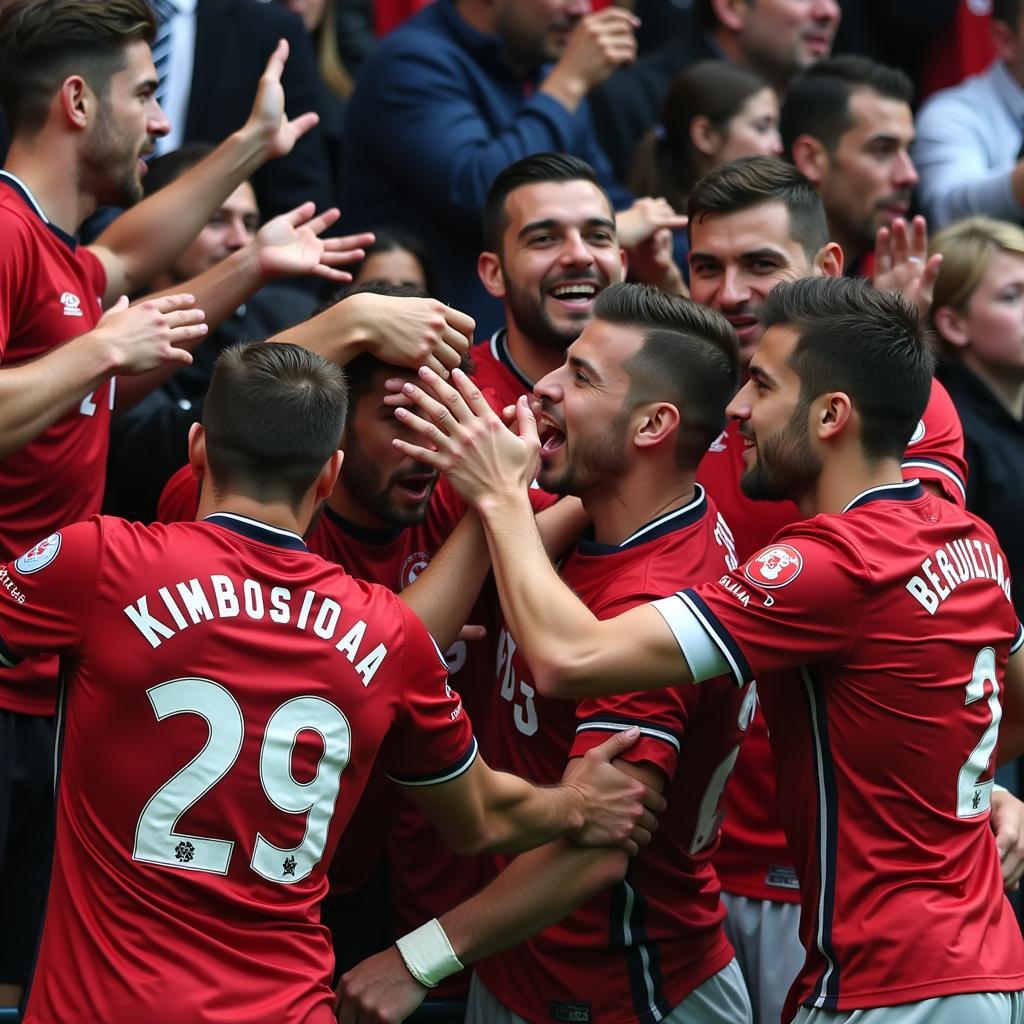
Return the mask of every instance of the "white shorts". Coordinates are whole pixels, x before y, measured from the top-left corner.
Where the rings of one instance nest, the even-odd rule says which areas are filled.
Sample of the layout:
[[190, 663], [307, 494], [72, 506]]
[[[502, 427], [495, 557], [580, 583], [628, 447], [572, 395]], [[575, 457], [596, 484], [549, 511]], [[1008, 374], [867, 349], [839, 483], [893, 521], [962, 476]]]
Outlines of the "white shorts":
[[1006, 993], [972, 993], [940, 997], [899, 1005], [848, 1011], [833, 1011], [800, 1007], [791, 1024], [1024, 1024], [1024, 995], [1020, 992]]

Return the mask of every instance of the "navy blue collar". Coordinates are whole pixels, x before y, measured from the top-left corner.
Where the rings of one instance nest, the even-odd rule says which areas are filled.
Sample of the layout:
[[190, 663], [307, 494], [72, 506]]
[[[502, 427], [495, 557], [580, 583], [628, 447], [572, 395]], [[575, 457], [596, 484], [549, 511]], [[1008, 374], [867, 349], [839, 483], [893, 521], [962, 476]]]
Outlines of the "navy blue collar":
[[492, 336], [490, 340], [490, 346], [492, 354], [526, 389], [527, 393], [532, 393], [534, 385], [519, 368], [512, 358], [508, 349], [506, 328], [499, 328]]
[[842, 511], [845, 513], [872, 502], [881, 500], [892, 501], [911, 501], [920, 498], [925, 494], [924, 489], [916, 478], [899, 484], [884, 485], [868, 489], [856, 496]]
[[0, 169], [0, 180], [6, 184], [18, 194], [45, 226], [73, 251], [77, 248], [78, 240], [51, 222], [29, 188], [17, 177], [8, 171]]
[[706, 515], [708, 508], [706, 494], [701, 485], [695, 484], [694, 498], [682, 507], [657, 517], [640, 528], [618, 545], [609, 545], [596, 542], [586, 535], [579, 540], [576, 549], [578, 553], [591, 556], [613, 554], [648, 543], [688, 527], [696, 523]]
[[322, 512], [342, 531], [361, 543], [376, 546], [384, 546], [397, 540], [405, 530], [405, 526], [391, 526], [381, 529], [363, 526], [350, 521], [329, 507], [325, 505]]
[[218, 512], [205, 517], [203, 521], [212, 523], [244, 537], [277, 547], [293, 550], [308, 551], [301, 537], [292, 532], [268, 525], [244, 516], [227, 512]]

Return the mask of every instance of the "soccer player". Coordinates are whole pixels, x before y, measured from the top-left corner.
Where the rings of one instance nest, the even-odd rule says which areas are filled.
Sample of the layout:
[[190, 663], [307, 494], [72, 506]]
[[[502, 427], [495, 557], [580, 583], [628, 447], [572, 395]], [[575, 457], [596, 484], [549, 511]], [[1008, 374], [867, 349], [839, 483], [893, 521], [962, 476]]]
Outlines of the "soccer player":
[[428, 401], [420, 428], [435, 450], [402, 448], [443, 470], [478, 509], [486, 529], [504, 614], [542, 694], [581, 697], [708, 679], [728, 670], [740, 684], [755, 676], [777, 763], [780, 810], [799, 879], [805, 963], [791, 990], [785, 1020], [823, 1021], [904, 1022], [1016, 1021], [1022, 1010], [1024, 943], [1003, 890], [998, 853], [988, 824], [994, 755], [1003, 714], [1011, 725], [998, 750], [1001, 761], [1020, 754], [1024, 729], [1024, 635], [1012, 609], [1006, 562], [989, 527], [902, 476], [901, 458], [930, 395], [933, 361], [914, 312], [896, 297], [851, 280], [808, 279], [779, 286], [759, 310], [766, 332], [730, 414], [741, 419], [747, 443], [744, 489], [753, 497], [791, 497], [808, 519], [781, 530], [768, 546], [716, 581], [600, 621], [557, 579], [521, 512], [539, 444], [529, 405], [519, 401], [518, 436], [504, 426], [463, 376], [456, 375], [461, 394], [422, 371], [442, 403]]
[[336, 367], [296, 346], [254, 344], [226, 351], [215, 370], [204, 416], [190, 434], [190, 461], [206, 479], [198, 522], [147, 527], [101, 516], [52, 534], [1, 570], [0, 657], [8, 667], [38, 649], [60, 652], [67, 670], [55, 867], [26, 1023], [59, 1020], [309, 1022], [333, 1020], [329, 944], [316, 910], [326, 886], [324, 872], [376, 760], [426, 809], [450, 841], [460, 849], [526, 848], [564, 834], [583, 842], [622, 842], [635, 851], [630, 832], [638, 820], [642, 840], [652, 824], [640, 802], [645, 787], [606, 764], [637, 737], [607, 745], [561, 785], [543, 790], [485, 766], [435, 643], [419, 621], [387, 589], [361, 583], [308, 551], [300, 537], [338, 475], [346, 401], [344, 377]]
[[[540, 781], [557, 781], [567, 762], [631, 723], [640, 725], [643, 739], [624, 758], [624, 768], [667, 795], [670, 806], [650, 847], [632, 864], [612, 851], [579, 857], [564, 843], [517, 857], [487, 892], [440, 919], [474, 929], [472, 943], [456, 945], [460, 960], [481, 959], [472, 983], [467, 1021], [536, 1020], [546, 1017], [630, 1021], [669, 1018], [735, 1024], [751, 1019], [745, 986], [721, 927], [724, 914], [710, 858], [718, 830], [717, 804], [754, 708], [755, 692], [721, 679], [704, 690], [680, 689], [575, 703], [538, 696], [529, 664], [516, 649], [515, 635], [502, 628], [494, 683], [492, 756], [497, 764]], [[569, 348], [564, 365], [538, 382], [535, 390], [546, 435], [537, 482], [547, 491], [579, 496], [594, 527], [560, 565], [560, 576], [597, 616], [605, 617], [646, 602], [686, 580], [694, 583], [716, 578], [736, 565], [728, 529], [694, 478], [697, 463], [724, 421], [724, 408], [735, 387], [735, 334], [722, 318], [702, 307], [640, 285], [618, 284], [606, 289], [595, 301], [593, 319]], [[410, 1000], [394, 1016], [405, 1016], [425, 994], [392, 949], [343, 978], [341, 1020], [355, 1021], [386, 1007], [389, 1020], [400, 993]], [[560, 923], [497, 955], [488, 955], [562, 917]]]
[[[737, 330], [743, 374], [765, 331], [757, 315], [776, 284], [811, 276], [838, 277], [844, 269], [842, 249], [829, 239], [824, 207], [812, 186], [795, 168], [777, 160], [753, 157], [721, 166], [699, 181], [690, 199], [691, 287], [694, 299], [722, 313]], [[726, 795], [722, 839], [714, 858], [729, 912], [727, 926], [750, 990], [756, 1024], [775, 1024], [804, 954], [798, 935], [799, 892], [795, 867], [776, 810], [775, 767], [762, 714], [757, 714], [743, 745]], [[734, 419], [712, 445], [698, 469], [698, 478], [722, 511], [734, 535], [738, 558], [744, 560], [769, 543], [778, 530], [802, 518], [792, 501], [751, 500], [740, 487], [746, 444]], [[904, 478], [916, 478], [951, 500], [963, 504], [966, 475], [962, 429], [952, 404], [941, 384], [934, 383], [930, 402], [904, 456]]]

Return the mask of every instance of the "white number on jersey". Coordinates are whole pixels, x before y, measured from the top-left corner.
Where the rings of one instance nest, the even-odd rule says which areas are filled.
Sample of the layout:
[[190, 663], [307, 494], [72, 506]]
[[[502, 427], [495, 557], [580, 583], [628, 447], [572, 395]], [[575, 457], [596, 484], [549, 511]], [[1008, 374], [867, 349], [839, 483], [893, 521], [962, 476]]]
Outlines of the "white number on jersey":
[[[79, 409], [80, 414], [91, 417], [94, 416], [98, 408], [95, 402], [95, 396], [96, 392], [92, 391], [83, 397]], [[111, 378], [109, 382], [109, 399], [108, 403], [111, 411], [114, 407], [115, 385], [116, 378]]]
[[993, 781], [979, 782], [979, 777], [988, 769], [997, 740], [1001, 713], [998, 683], [996, 677], [996, 656], [993, 648], [987, 647], [981, 650], [976, 659], [972, 677], [966, 685], [965, 707], [986, 697], [986, 690], [989, 689], [987, 702], [990, 713], [990, 719], [978, 743], [958, 773], [957, 788], [957, 816], [961, 818], [975, 817], [987, 813], [990, 807]]
[[[500, 693], [503, 699], [512, 703], [514, 720], [517, 729], [526, 736], [532, 736], [538, 731], [539, 721], [534, 700], [536, 690], [525, 681], [517, 679], [514, 669], [513, 658], [517, 646], [507, 629], [500, 630], [496, 673], [501, 679]], [[518, 695], [524, 699], [521, 704], [517, 699]]]
[[[295, 848], [279, 849], [257, 833], [250, 867], [269, 881], [290, 885], [306, 878], [322, 858], [343, 772], [348, 763], [351, 749], [351, 731], [346, 717], [336, 706], [321, 698], [306, 696], [286, 701], [269, 717], [260, 754], [260, 781], [268, 799], [284, 812], [307, 815], [303, 841]], [[138, 819], [133, 856], [137, 860], [179, 869], [227, 874], [235, 842], [190, 835], [174, 831], [180, 818], [230, 772], [241, 750], [244, 727], [242, 710], [226, 688], [209, 679], [183, 678], [156, 685], [146, 691], [158, 721], [183, 712], [204, 717], [209, 733], [206, 745], [150, 798]], [[292, 754], [296, 737], [305, 729], [319, 733], [325, 748], [311, 781], [301, 784], [292, 774]]]

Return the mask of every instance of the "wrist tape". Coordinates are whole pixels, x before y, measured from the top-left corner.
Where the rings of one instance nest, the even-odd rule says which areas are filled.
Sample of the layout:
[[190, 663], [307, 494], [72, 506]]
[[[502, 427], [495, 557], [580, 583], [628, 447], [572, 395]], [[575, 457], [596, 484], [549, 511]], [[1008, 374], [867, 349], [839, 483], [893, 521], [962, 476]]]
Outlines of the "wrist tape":
[[457, 957], [440, 922], [435, 918], [397, 940], [396, 944], [410, 974], [424, 987], [433, 988], [442, 980], [463, 969], [463, 965]]

